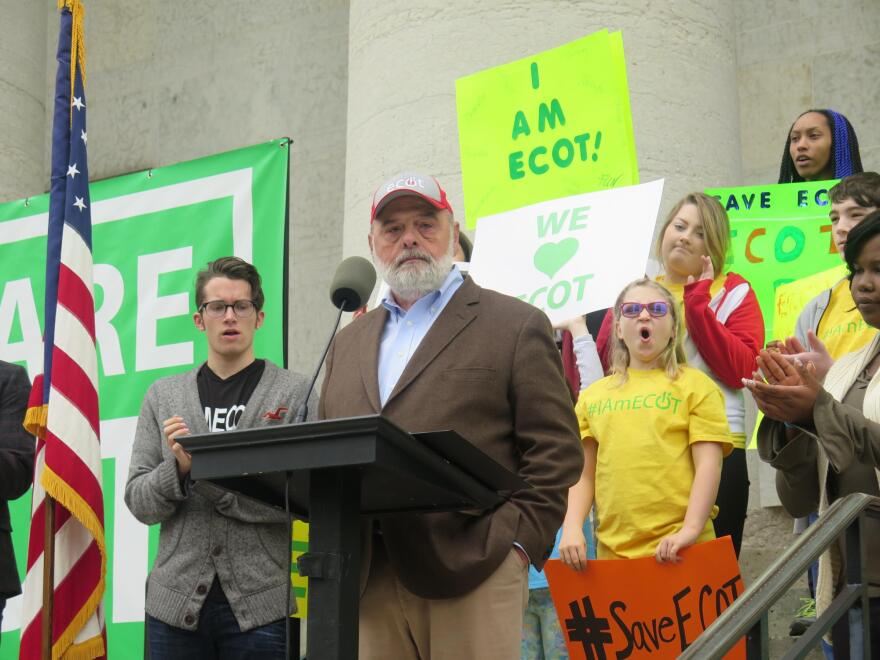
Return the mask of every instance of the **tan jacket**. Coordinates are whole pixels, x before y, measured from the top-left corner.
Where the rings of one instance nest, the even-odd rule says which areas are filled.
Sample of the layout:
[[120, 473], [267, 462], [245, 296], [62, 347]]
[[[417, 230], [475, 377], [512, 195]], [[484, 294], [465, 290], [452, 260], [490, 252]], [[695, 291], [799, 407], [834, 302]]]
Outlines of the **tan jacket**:
[[[568, 488], [578, 480], [584, 459], [575, 415], [549, 321], [540, 310], [508, 296], [480, 288], [468, 277], [433, 324], [407, 365], [384, 407], [380, 407], [378, 381], [378, 348], [388, 312], [381, 306], [339, 332], [329, 352], [320, 405], [320, 418], [327, 419], [379, 413], [410, 432], [453, 429], [499, 463], [518, 474], [533, 486], [491, 512], [411, 514], [381, 518], [380, 527], [390, 560], [401, 582], [414, 594], [428, 598], [456, 597], [469, 592], [492, 574], [517, 541], [539, 569], [549, 555], [566, 507]], [[365, 533], [361, 581], [365, 586], [371, 554], [371, 536]]]
[[[791, 439], [787, 438], [783, 424], [765, 417], [758, 429], [758, 449], [760, 457], [777, 469], [776, 482], [777, 492], [784, 507], [793, 517], [805, 516], [816, 509], [821, 516], [830, 504], [826, 485], [829, 468], [844, 474], [856, 461], [876, 468], [880, 462], [880, 384], [880, 371], [873, 377], [866, 391], [862, 412], [840, 402], [852, 386], [857, 377], [880, 349], [880, 334], [873, 341], [858, 351], [843, 356], [834, 364], [825, 379], [824, 390], [820, 391], [813, 408], [813, 424], [815, 432], [803, 429]], [[838, 591], [844, 577], [844, 566], [841, 546], [838, 542], [820, 557], [816, 597], [817, 613], [822, 614]], [[858, 487], [861, 492], [876, 494], [880, 485], [880, 471], [867, 471], [867, 480]], [[867, 527], [869, 548], [878, 544], [878, 526], [870, 520]], [[876, 562], [869, 557], [866, 574], [872, 583], [877, 580]]]

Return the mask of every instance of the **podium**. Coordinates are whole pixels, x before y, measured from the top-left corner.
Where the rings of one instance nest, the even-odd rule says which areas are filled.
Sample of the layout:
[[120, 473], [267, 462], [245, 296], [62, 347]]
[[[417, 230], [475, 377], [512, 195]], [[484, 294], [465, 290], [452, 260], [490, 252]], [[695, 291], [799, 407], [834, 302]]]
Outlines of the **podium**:
[[299, 558], [299, 573], [309, 578], [309, 614], [307, 620], [307, 655], [310, 660], [355, 659], [358, 653], [358, 611], [361, 546], [361, 516], [495, 508], [515, 492], [531, 486], [494, 461], [453, 431], [410, 434], [380, 415], [189, 436], [177, 439], [192, 456], [191, 479], [206, 480], [232, 491], [290, 511], [310, 522], [309, 552]]

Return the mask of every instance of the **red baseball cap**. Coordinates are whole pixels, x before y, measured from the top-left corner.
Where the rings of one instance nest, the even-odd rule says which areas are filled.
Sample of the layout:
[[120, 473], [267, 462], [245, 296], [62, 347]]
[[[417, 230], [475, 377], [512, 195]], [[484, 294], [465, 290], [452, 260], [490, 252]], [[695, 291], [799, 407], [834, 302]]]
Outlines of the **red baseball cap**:
[[419, 196], [438, 209], [444, 209], [453, 214], [452, 208], [447, 198], [446, 193], [434, 177], [411, 171], [397, 174], [378, 187], [374, 194], [371, 212], [371, 223], [374, 221], [385, 205], [392, 200], [402, 196], [411, 195]]

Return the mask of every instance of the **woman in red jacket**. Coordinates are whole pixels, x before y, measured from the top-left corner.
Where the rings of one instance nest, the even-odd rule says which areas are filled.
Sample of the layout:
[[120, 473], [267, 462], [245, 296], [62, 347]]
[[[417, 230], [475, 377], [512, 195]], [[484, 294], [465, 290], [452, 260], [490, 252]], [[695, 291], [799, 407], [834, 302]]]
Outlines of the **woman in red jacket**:
[[[757, 299], [748, 282], [736, 273], [722, 273], [730, 238], [729, 220], [721, 204], [714, 198], [701, 193], [691, 193], [678, 202], [669, 213], [659, 235], [656, 250], [665, 272], [657, 278], [683, 304], [686, 328], [685, 349], [689, 365], [701, 369], [717, 383], [725, 397], [726, 412], [733, 437], [734, 450], [724, 460], [717, 502], [720, 511], [714, 521], [716, 536], [731, 535], [737, 556], [740, 549], [748, 501], [749, 485], [745, 453], [745, 414], [742, 378], [750, 378], [756, 367], [756, 357], [764, 342], [764, 322]], [[606, 367], [611, 323], [611, 314], [605, 318], [596, 343]]]

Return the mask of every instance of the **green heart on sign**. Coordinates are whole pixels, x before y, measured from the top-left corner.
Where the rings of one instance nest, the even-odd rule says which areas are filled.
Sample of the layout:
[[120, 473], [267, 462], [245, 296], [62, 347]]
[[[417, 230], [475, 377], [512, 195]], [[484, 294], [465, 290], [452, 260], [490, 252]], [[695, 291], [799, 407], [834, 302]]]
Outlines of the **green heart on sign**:
[[541, 246], [534, 254], [533, 261], [536, 268], [541, 272], [551, 278], [577, 253], [579, 247], [579, 243], [577, 239], [570, 237], [555, 243], [547, 243]]

